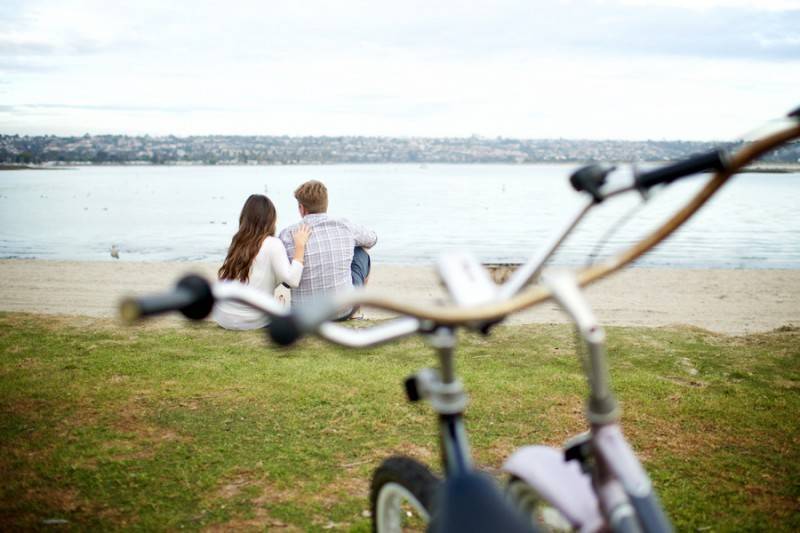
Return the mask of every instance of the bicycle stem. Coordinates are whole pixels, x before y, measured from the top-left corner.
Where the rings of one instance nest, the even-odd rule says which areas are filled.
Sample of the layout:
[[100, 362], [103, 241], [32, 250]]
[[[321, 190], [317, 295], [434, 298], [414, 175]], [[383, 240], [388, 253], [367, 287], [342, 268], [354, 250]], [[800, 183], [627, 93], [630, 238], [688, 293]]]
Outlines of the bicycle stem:
[[440, 365], [441, 378], [443, 383], [447, 385], [451, 384], [455, 382], [455, 370], [454, 351], [456, 343], [455, 332], [450, 328], [438, 328], [430, 338], [430, 342], [437, 352]]
[[417, 373], [413, 378], [418, 397], [428, 399], [438, 415], [441, 459], [443, 467], [448, 476], [466, 472], [472, 469], [471, 455], [466, 431], [463, 422], [463, 412], [467, 402], [467, 398], [462, 384], [455, 376], [454, 351], [456, 344], [456, 336], [452, 328], [438, 328], [428, 336], [428, 340], [437, 353], [440, 365], [439, 371], [428, 368]]

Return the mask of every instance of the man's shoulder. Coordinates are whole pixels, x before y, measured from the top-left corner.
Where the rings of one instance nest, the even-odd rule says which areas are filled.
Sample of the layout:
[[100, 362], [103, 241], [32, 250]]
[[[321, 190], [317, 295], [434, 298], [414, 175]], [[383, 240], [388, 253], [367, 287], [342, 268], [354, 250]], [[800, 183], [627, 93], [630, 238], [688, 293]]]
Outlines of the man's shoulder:
[[299, 227], [300, 223], [301, 222], [297, 222], [286, 227], [281, 230], [278, 234], [278, 239], [284, 240], [291, 237], [292, 233]]
[[326, 223], [334, 225], [339, 225], [348, 226], [351, 224], [349, 220], [345, 218], [341, 217], [330, 216], [325, 219]]
[[338, 228], [341, 230], [349, 231], [353, 226], [351, 222], [344, 218], [324, 214], [321, 216], [318, 215], [308, 216], [303, 221], [312, 228], [312, 233], [314, 227], [324, 227], [329, 229]]
[[340, 226], [349, 230], [352, 230], [359, 227], [359, 225], [353, 222], [349, 219], [344, 217], [328, 217], [326, 222], [332, 225]]

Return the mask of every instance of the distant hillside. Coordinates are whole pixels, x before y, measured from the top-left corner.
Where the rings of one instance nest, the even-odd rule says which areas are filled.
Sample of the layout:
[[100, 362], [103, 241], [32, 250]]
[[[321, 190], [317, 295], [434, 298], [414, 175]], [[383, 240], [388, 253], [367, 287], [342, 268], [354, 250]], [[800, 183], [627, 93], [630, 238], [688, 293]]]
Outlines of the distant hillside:
[[[723, 143], [688, 141], [602, 141], [555, 139], [521, 139], [470, 137], [466, 138], [441, 138], [235, 136], [152, 137], [148, 136], [106, 135], [91, 136], [87, 134], [81, 137], [0, 135], [0, 163], [11, 164], [70, 163], [117, 164], [270, 164], [383, 163], [518, 163], [584, 161], [664, 161], [677, 159], [718, 146], [733, 147], [736, 143]], [[776, 163], [800, 163], [800, 144], [796, 143], [768, 156], [765, 161]]]

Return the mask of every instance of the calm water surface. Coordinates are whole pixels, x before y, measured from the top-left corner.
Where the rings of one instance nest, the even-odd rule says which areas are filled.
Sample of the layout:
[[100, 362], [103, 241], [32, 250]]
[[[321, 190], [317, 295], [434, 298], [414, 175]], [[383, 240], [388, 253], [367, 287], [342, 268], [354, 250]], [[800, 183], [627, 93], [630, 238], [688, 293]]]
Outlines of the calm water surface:
[[[277, 205], [280, 228], [299, 220], [292, 191], [306, 179], [321, 179], [329, 187], [330, 213], [374, 228], [380, 237], [372, 257], [379, 262], [398, 264], [432, 263], [441, 252], [466, 249], [485, 262], [521, 262], [558, 229], [582, 204], [582, 198], [570, 189], [567, 178], [576, 165], [339, 165], [333, 166], [251, 167], [89, 167], [71, 169], [0, 172], [0, 257], [81, 260], [107, 260], [113, 243], [119, 247], [122, 260], [221, 260], [236, 229], [239, 211], [250, 193], [267, 193]], [[637, 263], [643, 266], [719, 267], [726, 268], [800, 268], [800, 173], [788, 174], [748, 174], [736, 177], [679, 234]], [[655, 226], [704, 182], [697, 177], [660, 192], [607, 242], [605, 253], [622, 247]], [[559, 264], [581, 263], [610, 226], [639, 202], [633, 197], [608, 202], [586, 222], [555, 260]], [[617, 179], [628, 178], [623, 171]]]

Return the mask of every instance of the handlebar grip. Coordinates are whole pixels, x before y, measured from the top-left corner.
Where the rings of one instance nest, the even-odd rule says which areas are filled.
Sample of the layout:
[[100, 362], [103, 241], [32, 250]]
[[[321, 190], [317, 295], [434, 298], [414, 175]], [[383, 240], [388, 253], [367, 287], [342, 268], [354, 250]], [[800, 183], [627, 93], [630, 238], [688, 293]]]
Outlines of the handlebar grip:
[[337, 318], [338, 309], [330, 299], [323, 301], [317, 301], [309, 305], [298, 307], [289, 316], [277, 316], [272, 319], [269, 329], [269, 334], [273, 341], [282, 346], [289, 346], [305, 335], [314, 332], [324, 322]]
[[606, 182], [607, 176], [617, 168], [612, 166], [597, 164], [590, 164], [577, 169], [570, 177], [570, 183], [575, 190], [579, 192], [588, 192], [596, 203], [602, 202], [604, 198], [601, 192], [601, 188]]
[[179, 311], [186, 317], [193, 320], [202, 320], [210, 314], [214, 304], [214, 297], [209, 283], [199, 275], [188, 275], [181, 279], [173, 290], [166, 293], [136, 298], [127, 298], [120, 303], [120, 315], [127, 321], [131, 322], [144, 317], [152, 316], [172, 311]]
[[710, 170], [720, 171], [728, 167], [728, 158], [727, 154], [724, 150], [719, 149], [706, 153], [693, 156], [685, 160], [660, 168], [638, 174], [635, 178], [635, 183], [638, 189], [648, 189], [659, 184], [668, 184], [680, 178]]

